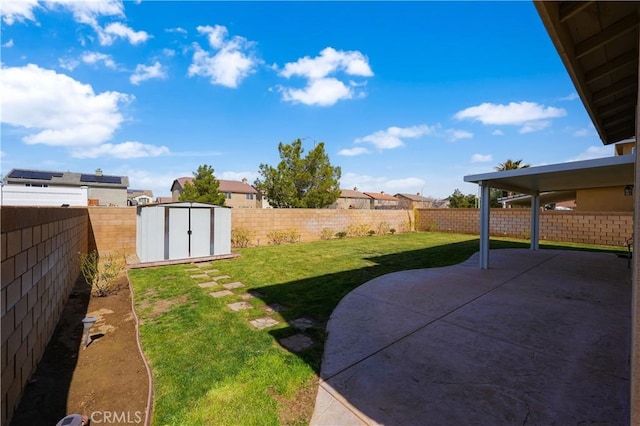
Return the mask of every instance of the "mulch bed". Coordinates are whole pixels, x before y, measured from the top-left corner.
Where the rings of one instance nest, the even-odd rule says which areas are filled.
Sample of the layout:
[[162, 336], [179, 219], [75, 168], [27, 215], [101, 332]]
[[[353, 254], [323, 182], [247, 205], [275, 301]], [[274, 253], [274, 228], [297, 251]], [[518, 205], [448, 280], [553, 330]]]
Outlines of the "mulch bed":
[[[86, 415], [92, 424], [144, 424], [146, 413], [149, 388], [147, 371], [137, 345], [135, 323], [131, 302], [131, 293], [126, 275], [122, 275], [117, 283], [115, 292], [106, 297], [91, 296], [91, 289], [82, 278], [76, 282], [73, 292], [65, 306], [58, 324], [34, 375], [29, 381], [19, 405], [11, 420], [11, 425], [54, 425], [66, 415], [74, 413]], [[91, 330], [89, 344], [85, 349], [82, 319], [90, 315], [99, 319]]]

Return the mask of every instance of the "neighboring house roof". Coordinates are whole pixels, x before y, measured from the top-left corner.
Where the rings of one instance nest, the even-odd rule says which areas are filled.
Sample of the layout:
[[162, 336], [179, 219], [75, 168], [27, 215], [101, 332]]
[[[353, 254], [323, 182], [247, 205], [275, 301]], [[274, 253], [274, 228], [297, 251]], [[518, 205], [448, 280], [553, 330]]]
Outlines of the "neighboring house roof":
[[155, 203], [169, 203], [173, 202], [173, 198], [171, 197], [156, 197]]
[[354, 190], [345, 189], [341, 189], [341, 193], [340, 198], [345, 198], [358, 199], [356, 198], [365, 199], [370, 199], [370, 197], [364, 193], [361, 192], [354, 189]]
[[[259, 192], [252, 186], [245, 182], [247, 180], [241, 181], [223, 180], [219, 180], [219, 192], [228, 193], [258, 194]], [[182, 177], [175, 180], [174, 181], [171, 188], [171, 191], [177, 190], [182, 190], [186, 182], [192, 184], [194, 178], [190, 177]]]
[[394, 197], [401, 198], [405, 198], [410, 200], [414, 202], [428, 202], [432, 201], [432, 200], [422, 196], [419, 194], [405, 194], [399, 193], [394, 195], [396, 196]]
[[24, 184], [28, 183], [40, 185], [45, 184], [49, 185], [68, 186], [79, 186], [102, 187], [121, 188], [126, 189], [130, 183], [127, 176], [104, 175], [99, 171], [94, 174], [90, 174], [70, 172], [45, 171], [41, 170], [22, 169], [12, 169], [4, 178], [5, 183]]
[[383, 192], [378, 193], [370, 192], [365, 192], [363, 193], [377, 201], [393, 201], [398, 202], [397, 198], [391, 195], [387, 194]]

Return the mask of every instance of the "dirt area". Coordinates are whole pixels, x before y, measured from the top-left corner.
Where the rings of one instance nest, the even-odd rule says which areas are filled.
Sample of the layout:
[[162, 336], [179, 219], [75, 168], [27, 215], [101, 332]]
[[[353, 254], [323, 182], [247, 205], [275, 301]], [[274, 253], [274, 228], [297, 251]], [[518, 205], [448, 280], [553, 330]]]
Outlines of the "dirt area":
[[[66, 415], [74, 413], [86, 415], [91, 424], [144, 424], [148, 397], [148, 375], [138, 348], [136, 339], [135, 322], [131, 306], [131, 295], [127, 279], [124, 274], [117, 282], [115, 293], [105, 297], [91, 296], [90, 288], [81, 278], [76, 282], [73, 292], [66, 304], [58, 324], [35, 373], [26, 388], [18, 408], [12, 418], [11, 425], [54, 425]], [[98, 320], [90, 331], [89, 345], [85, 348], [82, 319], [91, 316]]]

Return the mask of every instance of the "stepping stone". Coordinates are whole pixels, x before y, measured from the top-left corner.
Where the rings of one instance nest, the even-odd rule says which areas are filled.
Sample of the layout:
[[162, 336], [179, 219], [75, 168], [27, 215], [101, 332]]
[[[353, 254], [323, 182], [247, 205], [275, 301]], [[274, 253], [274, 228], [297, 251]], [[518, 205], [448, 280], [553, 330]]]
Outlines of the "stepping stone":
[[227, 304], [226, 306], [230, 308], [233, 311], [238, 311], [252, 308], [252, 305], [244, 301], [240, 301], [242, 302], [238, 302]]
[[185, 269], [186, 272], [192, 273], [196, 273], [200, 272], [200, 269], [198, 268], [188, 268], [190, 269]]
[[207, 275], [208, 279], [209, 277], [215, 281], [216, 281], [223, 279], [227, 279], [231, 277], [228, 275], [224, 275], [213, 277], [211, 277]]
[[210, 278], [209, 275], [205, 274], [198, 274], [196, 275], [191, 275], [191, 278], [194, 279]]
[[261, 330], [275, 325], [279, 324], [279, 321], [269, 317], [261, 317], [263, 318], [259, 318], [252, 320], [249, 321], [254, 327]]
[[303, 331], [309, 328], [310, 328], [314, 327], [316, 323], [312, 319], [303, 317], [290, 321], [290, 324], [296, 328]]
[[244, 287], [244, 284], [240, 282], [234, 282], [221, 285], [227, 289], [233, 289], [237, 288]]
[[271, 303], [264, 307], [264, 309], [265, 311], [270, 313], [284, 311], [282, 310], [286, 310], [286, 307], [278, 303]]
[[214, 287], [218, 286], [218, 283], [214, 281], [209, 282], [199, 283], [198, 286], [202, 288], [207, 288]]
[[209, 262], [203, 262], [201, 263], [196, 263], [195, 266], [199, 267], [197, 268], [202, 268], [211, 266], [213, 265]]
[[254, 298], [256, 297], [249, 293], [244, 293], [239, 296], [244, 300], [249, 300]]
[[278, 340], [280, 344], [287, 349], [294, 352], [299, 352], [310, 347], [314, 345], [314, 341], [310, 338], [302, 334], [297, 334], [292, 336]]
[[226, 296], [233, 295], [234, 293], [228, 290], [222, 290], [220, 291], [209, 293], [212, 297], [219, 298]]

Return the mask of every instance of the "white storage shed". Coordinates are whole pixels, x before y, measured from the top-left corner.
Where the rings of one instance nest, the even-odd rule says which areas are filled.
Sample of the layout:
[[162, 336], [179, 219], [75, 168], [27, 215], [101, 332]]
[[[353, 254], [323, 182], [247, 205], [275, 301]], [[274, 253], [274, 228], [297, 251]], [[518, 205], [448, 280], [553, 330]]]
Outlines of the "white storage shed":
[[184, 259], [231, 254], [231, 208], [202, 203], [178, 202], [172, 203], [143, 206], [137, 207], [137, 254], [140, 262], [148, 262]]

